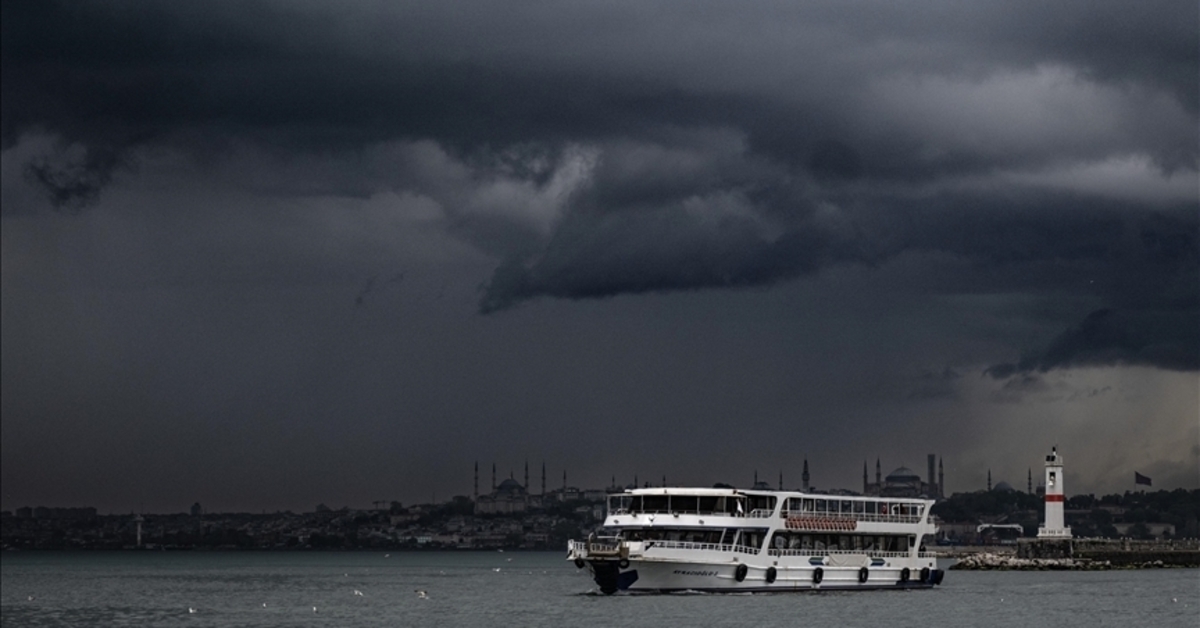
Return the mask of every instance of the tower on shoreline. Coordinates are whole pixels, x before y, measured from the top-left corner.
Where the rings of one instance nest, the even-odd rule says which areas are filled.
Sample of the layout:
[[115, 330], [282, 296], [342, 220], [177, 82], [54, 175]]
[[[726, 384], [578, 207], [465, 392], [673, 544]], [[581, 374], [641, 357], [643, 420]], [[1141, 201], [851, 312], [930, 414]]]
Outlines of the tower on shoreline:
[[1044, 524], [1040, 526], [1037, 535], [1039, 539], [1068, 539], [1072, 538], [1071, 530], [1064, 523], [1063, 461], [1057, 453], [1055, 446], [1046, 458], [1045, 467], [1045, 517]]

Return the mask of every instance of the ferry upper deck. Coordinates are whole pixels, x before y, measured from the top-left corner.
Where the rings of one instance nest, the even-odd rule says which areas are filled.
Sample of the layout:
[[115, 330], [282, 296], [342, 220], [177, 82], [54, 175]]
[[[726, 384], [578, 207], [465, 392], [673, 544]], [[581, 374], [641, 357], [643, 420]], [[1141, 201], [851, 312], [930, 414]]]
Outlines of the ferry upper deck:
[[620, 518], [613, 522], [613, 517], [647, 515], [731, 517], [759, 518], [851, 520], [866, 523], [918, 524], [926, 519], [933, 500], [909, 498], [815, 494], [792, 491], [746, 490], [741, 489], [665, 487], [631, 489], [608, 496], [608, 524], [621, 524]]

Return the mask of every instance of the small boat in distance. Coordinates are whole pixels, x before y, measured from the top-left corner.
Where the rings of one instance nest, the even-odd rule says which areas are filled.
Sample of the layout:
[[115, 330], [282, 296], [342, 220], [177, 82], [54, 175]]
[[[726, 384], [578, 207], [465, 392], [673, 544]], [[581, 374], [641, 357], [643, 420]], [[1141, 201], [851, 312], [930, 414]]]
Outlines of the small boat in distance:
[[602, 593], [694, 591], [719, 592], [766, 592], [930, 588], [940, 583], [944, 575], [932, 554], [920, 551], [926, 538], [932, 539], [936, 529], [929, 519], [933, 500], [905, 498], [846, 496], [785, 491], [720, 488], [640, 488], [609, 495], [608, 510], [601, 534], [591, 534], [586, 541], [568, 541], [568, 560], [590, 572]]

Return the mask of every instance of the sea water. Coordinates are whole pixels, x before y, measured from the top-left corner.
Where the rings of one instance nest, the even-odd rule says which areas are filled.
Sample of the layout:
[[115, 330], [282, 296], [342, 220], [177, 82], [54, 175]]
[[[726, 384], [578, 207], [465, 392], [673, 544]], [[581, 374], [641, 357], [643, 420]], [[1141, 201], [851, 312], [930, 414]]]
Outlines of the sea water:
[[0, 555], [0, 625], [11, 626], [180, 626], [198, 627], [315, 626], [371, 627], [378, 626], [546, 626], [746, 626], [997, 627], [1200, 627], [1200, 569], [1085, 572], [948, 572], [942, 586], [931, 590], [785, 594], [742, 594], [600, 595], [585, 571], [578, 570], [559, 553], [497, 552], [311, 552], [299, 553], [209, 552], [8, 552]]

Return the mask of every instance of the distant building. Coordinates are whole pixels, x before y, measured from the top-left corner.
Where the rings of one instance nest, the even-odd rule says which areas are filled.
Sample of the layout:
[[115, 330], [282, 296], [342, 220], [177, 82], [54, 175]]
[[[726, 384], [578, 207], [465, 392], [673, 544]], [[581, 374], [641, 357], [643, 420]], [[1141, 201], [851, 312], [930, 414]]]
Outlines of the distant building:
[[521, 513], [530, 509], [530, 497], [526, 488], [514, 479], [510, 478], [500, 483], [490, 494], [479, 496], [475, 503], [475, 514], [504, 514]]
[[939, 460], [937, 466], [939, 472], [937, 480], [934, 479], [935, 455], [931, 453], [928, 458], [928, 479], [924, 480], [914, 471], [906, 467], [902, 466], [889, 473], [886, 477], [882, 477], [880, 459], [876, 460], [875, 483], [868, 482], [868, 474], [867, 465], [864, 460], [863, 475], [863, 494], [872, 496], [893, 497], [914, 497], [937, 498], [942, 497], [942, 484], [944, 477]]
[[190, 510], [190, 514], [195, 517], [201, 516], [203, 513], [203, 509], [200, 504], [197, 502], [191, 506]]

